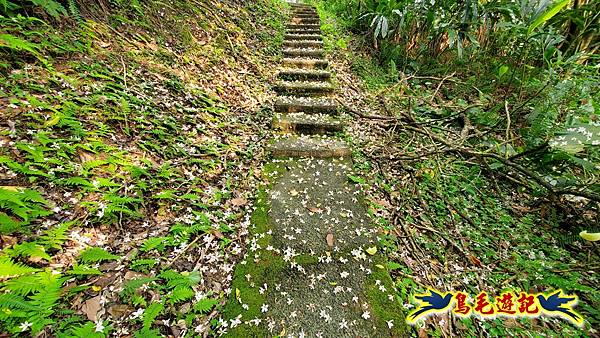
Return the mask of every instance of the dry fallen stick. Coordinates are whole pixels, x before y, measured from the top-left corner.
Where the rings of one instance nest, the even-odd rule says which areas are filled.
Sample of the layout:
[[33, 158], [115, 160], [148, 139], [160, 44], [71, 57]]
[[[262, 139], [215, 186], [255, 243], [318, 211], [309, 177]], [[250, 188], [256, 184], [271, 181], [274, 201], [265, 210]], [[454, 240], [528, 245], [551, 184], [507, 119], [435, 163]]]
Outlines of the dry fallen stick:
[[453, 73], [449, 75], [442, 78], [435, 91], [430, 98], [430, 103], [432, 103], [437, 95], [443, 83], [448, 79], [452, 77], [457, 73], [455, 72], [453, 72]]
[[571, 189], [564, 189], [556, 190], [551, 184], [528, 168], [514, 162], [495, 153], [487, 152], [482, 152], [465, 146], [452, 144], [442, 137], [421, 125], [410, 116], [406, 114], [401, 117], [391, 117], [379, 115], [368, 115], [357, 112], [343, 103], [341, 100], [338, 100], [348, 111], [361, 118], [378, 120], [381, 122], [402, 121], [401, 128], [421, 134], [428, 137], [433, 141], [439, 143], [448, 148], [445, 152], [454, 152], [474, 157], [482, 160], [485, 158], [491, 158], [501, 163], [506, 167], [514, 169], [523, 176], [532, 180], [547, 190], [552, 196], [569, 195], [583, 197], [596, 202], [600, 203], [600, 195], [594, 193], [581, 190]]

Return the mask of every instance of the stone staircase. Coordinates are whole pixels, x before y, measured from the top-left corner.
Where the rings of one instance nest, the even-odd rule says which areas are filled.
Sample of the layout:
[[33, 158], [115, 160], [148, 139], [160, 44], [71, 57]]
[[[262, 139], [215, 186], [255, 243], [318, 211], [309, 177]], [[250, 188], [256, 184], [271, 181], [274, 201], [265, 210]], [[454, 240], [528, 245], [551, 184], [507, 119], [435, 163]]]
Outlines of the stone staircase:
[[320, 19], [314, 8], [300, 4], [292, 4], [293, 14], [286, 28], [282, 51], [284, 56], [277, 76], [279, 80], [274, 88], [279, 95], [274, 105], [275, 115], [272, 126], [275, 129], [292, 134], [281, 138], [273, 143], [269, 149], [274, 156], [310, 156], [320, 158], [325, 158], [333, 156], [348, 156], [350, 152], [346, 145], [338, 140], [330, 140], [319, 137], [309, 137], [305, 135], [330, 135], [344, 130], [344, 124], [337, 115], [337, 102], [329, 97], [336, 90], [331, 81], [332, 75], [327, 69], [329, 64], [325, 56], [320, 28]]
[[232, 287], [233, 295], [224, 311], [225, 320], [221, 332], [231, 337], [399, 337], [407, 335], [404, 317], [383, 257], [377, 253], [376, 229], [372, 226], [358, 188], [348, 180], [352, 165], [350, 148], [341, 137], [345, 126], [338, 113], [337, 103], [331, 96], [335, 91], [320, 32], [320, 20], [315, 8], [301, 4], [291, 4], [292, 13], [283, 44], [283, 57], [274, 88], [279, 95], [275, 101], [272, 126], [277, 132], [268, 149], [274, 160], [265, 166], [271, 185], [258, 199], [252, 223], [247, 256], [236, 268]]

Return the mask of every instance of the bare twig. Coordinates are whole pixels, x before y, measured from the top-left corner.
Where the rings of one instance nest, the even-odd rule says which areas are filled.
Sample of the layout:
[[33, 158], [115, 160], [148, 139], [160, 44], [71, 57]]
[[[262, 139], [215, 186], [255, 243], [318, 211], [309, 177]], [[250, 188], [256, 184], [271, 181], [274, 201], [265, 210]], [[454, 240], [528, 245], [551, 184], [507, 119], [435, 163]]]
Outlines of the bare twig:
[[430, 98], [429, 102], [433, 102], [443, 83], [448, 79], [452, 77], [457, 73], [455, 72], [453, 72], [453, 73], [449, 75], [442, 78], [437, 87], [435, 91]]

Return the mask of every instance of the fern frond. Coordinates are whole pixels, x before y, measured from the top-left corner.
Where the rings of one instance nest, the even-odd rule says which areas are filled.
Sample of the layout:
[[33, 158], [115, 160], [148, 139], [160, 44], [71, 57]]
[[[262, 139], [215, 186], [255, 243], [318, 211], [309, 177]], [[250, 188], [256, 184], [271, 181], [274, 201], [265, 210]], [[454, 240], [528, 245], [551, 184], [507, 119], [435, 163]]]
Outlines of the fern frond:
[[190, 272], [184, 271], [186, 272], [179, 273], [173, 270], [165, 270], [158, 276], [167, 281], [167, 288], [174, 288], [180, 286], [190, 287], [198, 284], [201, 279], [200, 272], [195, 270]]
[[40, 283], [43, 287], [40, 291], [30, 296], [30, 304], [37, 308], [33, 311], [30, 311], [28, 321], [33, 323], [31, 330], [34, 334], [39, 332], [46, 326], [54, 323], [54, 320], [49, 317], [54, 313], [54, 309], [58, 304], [61, 297], [62, 285], [66, 279], [60, 275], [49, 271], [45, 271], [38, 274]]
[[111, 260], [116, 260], [120, 259], [120, 256], [112, 254], [103, 249], [99, 247], [89, 247], [81, 253], [79, 259], [84, 263], [89, 263], [106, 261]]
[[70, 227], [76, 222], [70, 221], [61, 224], [55, 227], [47, 229], [43, 234], [39, 237], [37, 242], [42, 245], [47, 249], [61, 249], [62, 245], [68, 238], [66, 234]]
[[44, 247], [34, 242], [24, 242], [20, 244], [14, 245], [12, 249], [8, 249], [7, 252], [11, 257], [19, 256], [31, 258], [32, 257], [46, 259], [48, 262], [51, 258], [45, 251]]
[[54, 0], [29, 0], [36, 5], [41, 7], [44, 11], [56, 19], [63, 15], [65, 16], [68, 14], [65, 8], [58, 2]]
[[80, 25], [83, 23], [83, 19], [79, 10], [79, 8], [75, 0], [68, 0], [68, 10], [70, 14]]
[[195, 304], [194, 307], [195, 310], [201, 313], [208, 313], [213, 307], [215, 305], [219, 302], [215, 299], [204, 298], [206, 299], [202, 299]]
[[65, 179], [56, 182], [60, 185], [69, 186], [80, 186], [90, 188], [95, 188], [93, 184], [88, 180], [84, 178], [80, 177], [72, 177]]
[[44, 286], [40, 283], [39, 276], [35, 275], [26, 275], [15, 278], [13, 278], [4, 283], [1, 291], [9, 291], [12, 293], [20, 295], [25, 296], [34, 292], [39, 292]]
[[68, 274], [73, 275], [79, 276], [96, 275], [101, 275], [102, 273], [99, 269], [84, 265], [74, 264], [76, 265], [73, 265], [72, 269], [68, 271]]
[[171, 304], [175, 304], [184, 301], [188, 300], [194, 297], [195, 293], [190, 287], [186, 286], [176, 286], [171, 292], [169, 296], [169, 300]]
[[161, 303], [151, 303], [145, 310], [142, 318], [143, 326], [145, 329], [149, 329], [152, 324], [157, 316], [161, 313], [165, 306]]
[[119, 294], [123, 297], [127, 297], [133, 294], [141, 287], [145, 284], [146, 284], [150, 283], [156, 280], [156, 278], [152, 277], [140, 277], [142, 278], [138, 278], [127, 281], [124, 285], [122, 290]]
[[28, 274], [39, 271], [39, 269], [34, 268], [24, 265], [20, 263], [14, 263], [9, 257], [3, 256], [5, 257], [0, 257], [0, 278], [6, 279], [8, 278], [12, 278]]
[[165, 242], [169, 239], [166, 237], [153, 237], [145, 240], [143, 244], [139, 247], [142, 252], [147, 252], [156, 248], [159, 252], [163, 250], [166, 244]]
[[24, 297], [16, 294], [10, 293], [4, 293], [0, 295], [0, 308], [6, 309], [32, 311], [36, 309], [36, 308], [27, 302]]

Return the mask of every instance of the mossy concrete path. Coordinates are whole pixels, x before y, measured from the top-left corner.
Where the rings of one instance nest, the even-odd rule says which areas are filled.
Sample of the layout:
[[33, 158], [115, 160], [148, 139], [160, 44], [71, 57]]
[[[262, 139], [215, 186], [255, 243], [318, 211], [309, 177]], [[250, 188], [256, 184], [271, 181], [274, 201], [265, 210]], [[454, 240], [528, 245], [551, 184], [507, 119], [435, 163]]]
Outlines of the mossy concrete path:
[[232, 296], [225, 308], [220, 332], [231, 337], [398, 337], [407, 335], [403, 313], [383, 257], [378, 254], [376, 232], [369, 219], [358, 188], [348, 180], [352, 165], [350, 147], [338, 135], [343, 134], [344, 122], [339, 118], [335, 101], [328, 97], [334, 90], [321, 38], [319, 18], [314, 7], [292, 3], [292, 14], [283, 46], [284, 57], [275, 88], [280, 95], [274, 104], [275, 112], [272, 126], [279, 131], [269, 147], [274, 160], [265, 166], [271, 186], [261, 190], [252, 219], [251, 232], [246, 259], [237, 266], [232, 287]]

